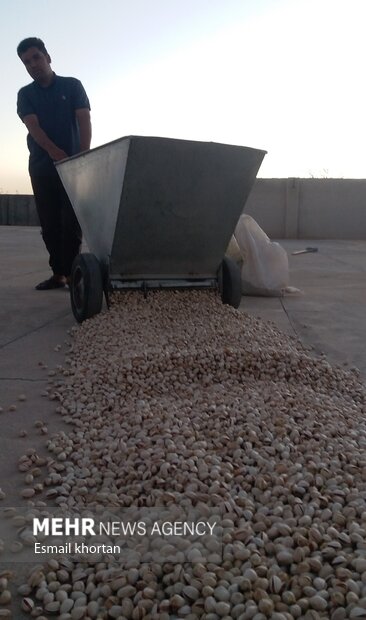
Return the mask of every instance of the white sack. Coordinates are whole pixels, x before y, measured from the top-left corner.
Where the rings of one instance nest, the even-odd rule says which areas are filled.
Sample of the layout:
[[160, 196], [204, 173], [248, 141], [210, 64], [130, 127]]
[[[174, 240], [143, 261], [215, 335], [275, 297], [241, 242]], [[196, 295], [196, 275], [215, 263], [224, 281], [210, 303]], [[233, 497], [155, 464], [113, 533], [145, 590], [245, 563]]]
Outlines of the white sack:
[[236, 240], [234, 234], [231, 238], [225, 254], [225, 256], [226, 256], [241, 266], [243, 261], [243, 258], [238, 244]]
[[242, 293], [248, 295], [282, 296], [289, 283], [289, 275], [288, 258], [286, 252], [279, 243], [271, 241], [265, 233], [251, 216], [244, 214], [239, 219], [235, 232], [235, 237], [241, 252], [245, 259], [241, 272], [242, 288]]

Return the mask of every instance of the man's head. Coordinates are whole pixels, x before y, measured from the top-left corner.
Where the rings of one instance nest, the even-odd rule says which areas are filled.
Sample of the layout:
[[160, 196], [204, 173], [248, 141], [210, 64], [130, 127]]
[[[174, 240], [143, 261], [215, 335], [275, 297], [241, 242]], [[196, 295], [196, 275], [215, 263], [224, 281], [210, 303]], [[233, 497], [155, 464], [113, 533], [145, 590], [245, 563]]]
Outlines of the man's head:
[[53, 76], [53, 72], [50, 65], [51, 63], [51, 59], [42, 40], [36, 37], [29, 37], [20, 42], [17, 48], [18, 55], [22, 61], [31, 77], [42, 85], [48, 85], [52, 80]]
[[30, 37], [21, 41], [18, 46], [17, 49], [18, 56], [21, 58], [24, 53], [30, 48], [35, 47], [41, 52], [45, 55], [48, 55], [48, 53], [44, 43], [40, 38], [34, 37]]

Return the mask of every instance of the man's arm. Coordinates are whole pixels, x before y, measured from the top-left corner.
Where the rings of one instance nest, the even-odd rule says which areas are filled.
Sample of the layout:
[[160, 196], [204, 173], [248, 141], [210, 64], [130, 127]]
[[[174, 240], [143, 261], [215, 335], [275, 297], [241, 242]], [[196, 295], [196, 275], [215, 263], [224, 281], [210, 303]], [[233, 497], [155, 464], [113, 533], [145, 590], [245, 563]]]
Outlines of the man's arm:
[[29, 133], [38, 145], [47, 152], [50, 157], [53, 161], [58, 161], [68, 157], [67, 153], [55, 145], [40, 126], [39, 123], [38, 118], [36, 114], [30, 114], [23, 117], [23, 121], [27, 128]]
[[75, 110], [76, 117], [79, 126], [80, 140], [80, 151], [90, 150], [92, 132], [91, 125], [90, 110], [87, 108], [80, 108]]

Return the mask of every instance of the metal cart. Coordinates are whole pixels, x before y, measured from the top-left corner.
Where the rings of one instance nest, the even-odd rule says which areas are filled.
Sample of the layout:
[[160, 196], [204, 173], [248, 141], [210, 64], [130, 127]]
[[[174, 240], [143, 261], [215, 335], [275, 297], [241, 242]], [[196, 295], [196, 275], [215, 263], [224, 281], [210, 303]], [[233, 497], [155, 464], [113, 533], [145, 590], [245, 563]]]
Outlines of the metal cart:
[[70, 283], [71, 305], [76, 320], [80, 322], [100, 312], [104, 293], [108, 304], [109, 292], [120, 289], [141, 289], [146, 294], [149, 289], [166, 288], [219, 288], [223, 302], [238, 308], [241, 297], [240, 274], [236, 264], [223, 256], [253, 185], [265, 151], [245, 147], [214, 143], [150, 137], [128, 136], [56, 163], [57, 170], [75, 211], [90, 252], [78, 254], [73, 264]]

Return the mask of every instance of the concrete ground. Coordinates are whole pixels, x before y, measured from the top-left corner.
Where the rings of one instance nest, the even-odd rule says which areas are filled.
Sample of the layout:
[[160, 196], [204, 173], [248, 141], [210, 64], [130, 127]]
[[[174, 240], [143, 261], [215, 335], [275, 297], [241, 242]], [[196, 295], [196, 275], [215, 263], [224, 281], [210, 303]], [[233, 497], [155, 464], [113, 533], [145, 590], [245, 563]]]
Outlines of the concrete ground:
[[[306, 345], [312, 346], [316, 353], [324, 353], [332, 364], [358, 367], [362, 377], [366, 379], [366, 353], [365, 346], [366, 324], [366, 241], [330, 240], [280, 240], [280, 244], [285, 248], [288, 254], [290, 274], [290, 286], [300, 289], [301, 293], [277, 298], [243, 297], [241, 307], [248, 312], [275, 322], [283, 331], [295, 335]], [[312, 253], [293, 255], [293, 251], [305, 249], [307, 247], [316, 247], [319, 251]]]
[[[56, 413], [52, 402], [43, 396], [49, 381], [53, 381], [53, 369], [62, 364], [69, 339], [68, 330], [75, 325], [67, 289], [43, 292], [36, 291], [33, 286], [49, 275], [46, 253], [38, 227], [0, 227], [0, 259], [2, 264], [0, 322], [0, 417], [1, 424], [0, 443], [0, 486], [6, 494], [0, 506], [21, 506], [20, 491], [24, 487], [23, 476], [17, 469], [18, 458], [30, 447], [45, 455], [45, 436], [39, 434], [34, 422], [41, 420], [47, 425], [49, 435], [63, 427], [63, 422]], [[300, 293], [279, 298], [243, 297], [241, 308], [251, 314], [273, 321], [284, 331], [300, 338], [305, 345], [313, 346], [316, 353], [324, 352], [331, 362], [359, 367], [362, 379], [366, 377], [365, 335], [366, 331], [366, 241], [310, 240], [286, 240], [280, 242], [288, 252], [290, 268], [290, 286], [300, 289]], [[315, 245], [319, 250], [315, 253], [292, 255], [292, 251]], [[19, 437], [22, 430], [27, 433], [27, 437]], [[25, 400], [18, 399], [24, 395]]]
[[[290, 269], [290, 286], [299, 289], [298, 293], [277, 297], [243, 297], [240, 309], [274, 322], [284, 331], [300, 338], [305, 345], [313, 346], [316, 352], [324, 352], [332, 363], [346, 364], [358, 367], [366, 377], [366, 356], [364, 344], [366, 329], [366, 241], [315, 240], [281, 240], [281, 245], [287, 250]], [[2, 264], [0, 322], [0, 405], [3, 409], [2, 419], [20, 394], [35, 388], [39, 391], [44, 391], [47, 380], [47, 371], [41, 365], [47, 365], [51, 369], [62, 362], [68, 336], [67, 331], [76, 324], [71, 311], [68, 289], [42, 292], [34, 290], [34, 285], [49, 275], [46, 253], [38, 227], [0, 227], [0, 259]], [[317, 247], [318, 251], [314, 253], [292, 255], [293, 251], [303, 249], [308, 246]], [[18, 403], [19, 414], [25, 406]], [[37, 407], [40, 411], [44, 408], [39, 403]]]
[[[46, 252], [38, 227], [0, 227], [0, 258], [2, 266], [0, 320], [0, 394], [1, 420], [5, 423], [6, 433], [12, 441], [22, 424], [26, 431], [32, 419], [49, 414], [50, 402], [40, 396], [51, 379], [47, 373], [62, 362], [68, 339], [68, 330], [76, 324], [71, 311], [68, 288], [41, 292], [34, 289], [35, 284], [49, 276]], [[366, 378], [366, 355], [364, 343], [366, 330], [366, 241], [312, 240], [281, 240], [281, 244], [288, 252], [290, 271], [290, 284], [301, 292], [281, 297], [243, 297], [240, 308], [247, 312], [275, 322], [283, 331], [299, 337], [305, 345], [313, 346], [316, 352], [324, 352], [332, 363], [346, 364], [357, 367]], [[293, 255], [292, 252], [312, 245], [319, 249], [316, 253]], [[28, 398], [23, 403], [17, 399], [23, 393]], [[0, 467], [4, 458], [4, 451], [0, 450]], [[9, 411], [9, 406], [16, 404], [16, 411]], [[4, 432], [0, 441], [4, 440]]]

